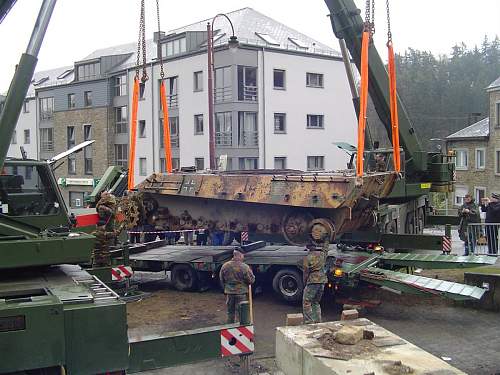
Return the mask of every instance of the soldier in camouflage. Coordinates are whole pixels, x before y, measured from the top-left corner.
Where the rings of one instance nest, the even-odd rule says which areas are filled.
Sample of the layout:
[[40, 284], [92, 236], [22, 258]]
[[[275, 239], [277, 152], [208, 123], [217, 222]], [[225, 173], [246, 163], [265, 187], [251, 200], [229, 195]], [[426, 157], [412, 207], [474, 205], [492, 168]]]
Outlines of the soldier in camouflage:
[[305, 285], [303, 296], [303, 315], [305, 324], [317, 323], [321, 323], [321, 310], [320, 303], [323, 293], [325, 284], [328, 281], [325, 269], [325, 265], [328, 253], [329, 245], [329, 241], [323, 238], [322, 234], [317, 234], [322, 237], [317, 239], [323, 242], [323, 246], [318, 246], [318, 241], [312, 240], [306, 247], [308, 254], [303, 261], [303, 281]]
[[96, 206], [96, 210], [98, 215], [98, 220], [95, 231], [93, 233], [96, 239], [92, 256], [92, 265], [95, 267], [109, 266], [111, 264], [110, 257], [109, 246], [114, 244], [117, 238], [118, 232], [114, 227], [114, 220], [116, 212], [116, 198], [111, 194], [107, 192], [103, 192]]
[[241, 252], [235, 250], [233, 253], [233, 258], [222, 266], [219, 275], [221, 283], [224, 287], [224, 293], [226, 294], [227, 314], [227, 322], [228, 324], [236, 322], [236, 312], [238, 312], [238, 321], [239, 319], [239, 304], [247, 300], [249, 286], [255, 282], [255, 277], [250, 267], [243, 262], [244, 256]]

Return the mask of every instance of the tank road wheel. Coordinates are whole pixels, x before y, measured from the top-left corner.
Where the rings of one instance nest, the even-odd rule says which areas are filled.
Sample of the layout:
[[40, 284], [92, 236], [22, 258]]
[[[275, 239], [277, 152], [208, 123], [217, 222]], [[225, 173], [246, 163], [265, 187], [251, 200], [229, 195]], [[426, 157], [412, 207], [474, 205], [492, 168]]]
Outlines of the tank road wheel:
[[304, 287], [302, 276], [298, 271], [292, 268], [286, 268], [277, 272], [274, 277], [272, 283], [274, 291], [283, 299], [288, 302], [298, 302], [302, 300], [302, 295]]
[[190, 265], [184, 264], [178, 264], [173, 267], [172, 272], [172, 282], [175, 288], [180, 291], [193, 291], [197, 289], [198, 285], [198, 277], [197, 273]]
[[334, 241], [335, 237], [335, 227], [332, 221], [328, 219], [324, 218], [318, 218], [320, 219], [315, 219], [311, 222], [310, 229], [310, 235], [312, 240], [318, 242], [318, 243], [323, 242], [323, 239], [328, 239], [330, 243]]
[[286, 240], [289, 244], [298, 246], [303, 245], [308, 242], [310, 224], [314, 218], [312, 214], [308, 212], [304, 211], [295, 211], [286, 214], [283, 219], [282, 224], [282, 231], [284, 236]]

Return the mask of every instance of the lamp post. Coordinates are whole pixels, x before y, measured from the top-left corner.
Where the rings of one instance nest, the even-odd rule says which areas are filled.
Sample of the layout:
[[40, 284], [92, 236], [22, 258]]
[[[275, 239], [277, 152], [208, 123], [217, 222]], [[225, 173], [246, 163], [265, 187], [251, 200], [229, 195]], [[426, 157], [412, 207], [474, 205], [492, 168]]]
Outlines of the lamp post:
[[234, 28], [232, 23], [228, 16], [222, 13], [219, 13], [213, 18], [212, 23], [208, 22], [207, 25], [207, 44], [208, 66], [207, 72], [208, 74], [208, 92], [209, 138], [209, 164], [210, 170], [216, 170], [215, 140], [214, 117], [214, 88], [213, 79], [215, 70], [214, 63], [213, 29], [214, 23], [217, 17], [221, 16], [226, 18], [229, 22], [231, 27], [232, 33], [231, 37], [229, 38], [228, 45], [231, 50], [236, 50], [238, 46], [238, 42], [237, 38], [234, 34]]

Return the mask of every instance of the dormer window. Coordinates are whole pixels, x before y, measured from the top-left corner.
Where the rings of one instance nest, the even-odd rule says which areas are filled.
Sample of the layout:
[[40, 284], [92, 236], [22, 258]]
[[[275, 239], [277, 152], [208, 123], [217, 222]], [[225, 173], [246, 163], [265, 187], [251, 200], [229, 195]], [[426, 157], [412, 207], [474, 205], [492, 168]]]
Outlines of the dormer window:
[[82, 64], [77, 66], [78, 78], [78, 80], [86, 80], [98, 78], [100, 77], [100, 63], [98, 62], [93, 62], [95, 63]]
[[187, 52], [186, 37], [182, 37], [184, 38], [180, 38], [172, 40], [162, 43], [162, 55], [165, 57], [173, 56]]
[[267, 43], [267, 44], [272, 45], [278, 46], [281, 44], [271, 36], [269, 34], [261, 33], [256, 32], [255, 34], [261, 39]]

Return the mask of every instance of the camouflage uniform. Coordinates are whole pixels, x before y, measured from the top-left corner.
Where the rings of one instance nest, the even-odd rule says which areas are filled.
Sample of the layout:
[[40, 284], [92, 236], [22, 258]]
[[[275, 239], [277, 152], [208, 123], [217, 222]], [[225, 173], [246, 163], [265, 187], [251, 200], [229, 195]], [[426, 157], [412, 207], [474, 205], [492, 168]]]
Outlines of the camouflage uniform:
[[321, 322], [321, 310], [320, 303], [323, 293], [325, 284], [328, 281], [325, 270], [325, 265], [328, 253], [329, 243], [325, 242], [323, 247], [317, 247], [314, 249], [310, 249], [308, 254], [303, 261], [303, 279], [305, 286], [303, 294], [303, 315], [305, 324], [316, 323]]
[[219, 274], [220, 280], [224, 288], [224, 293], [226, 294], [227, 314], [227, 323], [236, 323], [236, 315], [240, 303], [247, 300], [248, 289], [248, 285], [255, 283], [255, 277], [250, 267], [241, 260], [239, 260], [232, 258], [234, 259], [225, 263], [222, 267]]
[[109, 246], [114, 244], [117, 236], [117, 232], [114, 228], [114, 218], [115, 214], [116, 200], [114, 196], [110, 194], [103, 194], [103, 195], [95, 207], [99, 217], [96, 229], [93, 233], [96, 239], [92, 256], [92, 265], [97, 267], [110, 265], [111, 263], [110, 259]]

